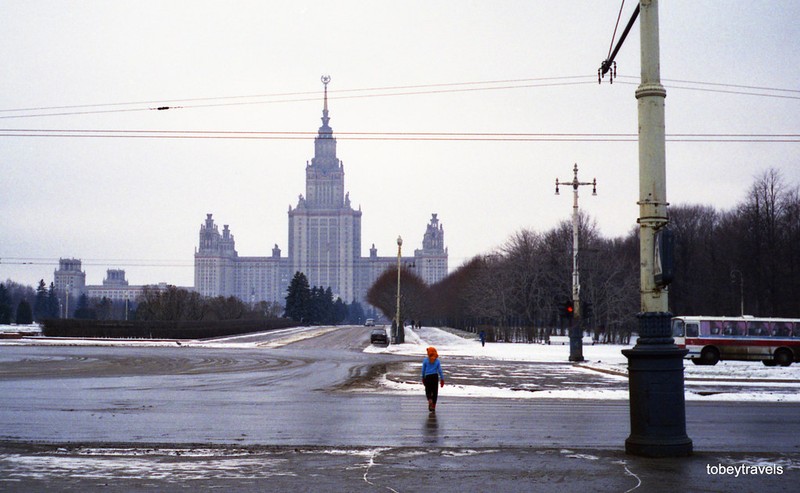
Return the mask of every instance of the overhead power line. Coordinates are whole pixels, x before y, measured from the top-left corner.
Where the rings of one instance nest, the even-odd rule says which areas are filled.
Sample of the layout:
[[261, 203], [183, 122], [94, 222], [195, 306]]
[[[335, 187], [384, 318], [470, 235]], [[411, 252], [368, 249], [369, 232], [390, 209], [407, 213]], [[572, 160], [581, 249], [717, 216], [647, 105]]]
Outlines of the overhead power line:
[[[256, 140], [308, 140], [317, 137], [318, 133], [307, 131], [235, 131], [213, 130], [130, 130], [124, 129], [112, 130], [90, 129], [23, 129], [0, 129], [0, 137], [86, 138], [137, 138], [160, 139], [233, 139]], [[480, 132], [345, 132], [336, 133], [336, 139], [343, 140], [412, 141], [492, 141], [515, 142], [634, 142], [638, 140], [638, 135], [634, 133], [502, 133]], [[800, 134], [784, 133], [675, 133], [666, 135], [668, 142], [755, 142], [786, 143], [800, 142]]]
[[[135, 101], [74, 105], [61, 105], [0, 109], [0, 119], [32, 118], [50, 116], [70, 116], [94, 114], [174, 110], [234, 106], [272, 104], [314, 101], [319, 101], [319, 91], [302, 91], [247, 95]], [[331, 92], [329, 98], [339, 100], [364, 98], [395, 97], [452, 93], [555, 87], [594, 84], [594, 75], [567, 76], [424, 84], [344, 89]], [[800, 90], [708, 82], [663, 79], [685, 86], [666, 86], [671, 89], [693, 90], [773, 98], [800, 99]], [[619, 78], [634, 79], [630, 76], [619, 76]]]
[[[113, 265], [123, 267], [192, 267], [195, 263], [184, 260], [166, 259], [82, 259], [82, 265], [89, 266], [102, 266]], [[2, 257], [0, 260], [0, 265], [25, 265], [48, 266], [59, 266], [59, 258], [49, 257]]]
[[[290, 92], [256, 95], [174, 99], [98, 104], [50, 106], [0, 110], [0, 119], [25, 118], [48, 116], [60, 116], [176, 109], [199, 108], [319, 101], [319, 91]], [[463, 92], [502, 90], [526, 88], [563, 86], [592, 83], [589, 76], [563, 76], [535, 78], [411, 85], [362, 88], [356, 89], [343, 89], [332, 92], [328, 99], [347, 99], [404, 96], [437, 94]], [[73, 110], [46, 113], [24, 114], [14, 114], [24, 112], [53, 110]], [[184, 103], [180, 106], [170, 106], [169, 103]], [[134, 108], [117, 108], [120, 106], [138, 106]], [[13, 113], [7, 115], [1, 113]], [[112, 107], [108, 109], [99, 108]]]

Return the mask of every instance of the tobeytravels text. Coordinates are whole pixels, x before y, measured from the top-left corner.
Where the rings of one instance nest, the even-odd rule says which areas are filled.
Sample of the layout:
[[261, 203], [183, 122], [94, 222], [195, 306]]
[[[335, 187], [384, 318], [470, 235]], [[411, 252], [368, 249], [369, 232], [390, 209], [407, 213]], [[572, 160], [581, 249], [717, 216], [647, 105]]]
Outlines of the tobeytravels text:
[[712, 465], [708, 464], [707, 467], [707, 475], [733, 475], [738, 478], [741, 475], [783, 475], [783, 466], [779, 465], [750, 465], [742, 464], [734, 466], [735, 465], [722, 465], [724, 464]]

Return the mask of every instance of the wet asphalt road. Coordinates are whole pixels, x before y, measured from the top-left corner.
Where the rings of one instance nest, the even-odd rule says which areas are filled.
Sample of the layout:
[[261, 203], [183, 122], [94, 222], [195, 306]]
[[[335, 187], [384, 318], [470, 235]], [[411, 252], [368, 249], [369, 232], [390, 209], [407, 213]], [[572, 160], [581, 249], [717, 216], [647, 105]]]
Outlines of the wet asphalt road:
[[[231, 461], [230, 449], [244, 446], [265, 465], [264, 446], [286, 466], [267, 474], [271, 485], [310, 486], [299, 491], [388, 491], [363, 474], [372, 453], [374, 471], [393, 479], [388, 483], [405, 487], [427, 483], [426, 478], [461, 479], [465, 485], [497, 481], [497, 491], [537, 491], [518, 488], [523, 484], [548, 484], [568, 473], [569, 465], [592, 469], [615, 485], [637, 486], [629, 480], [658, 471], [649, 466], [630, 476], [620, 464], [643, 463], [619, 454], [629, 431], [627, 401], [448, 398], [444, 390], [436, 417], [428, 414], [423, 397], [348, 391], [353, 387], [362, 387], [385, 369], [403, 368], [408, 359], [360, 352], [369, 337], [363, 327], [341, 329], [279, 348], [260, 349], [3, 346], [0, 350], [0, 443], [0, 489], [25, 486], [36, 477], [19, 472], [31, 467], [55, 471], [49, 480], [68, 487], [70, 475], [53, 465], [68, 460], [90, 469], [97, 458], [72, 448], [81, 444], [107, 451], [111, 447], [146, 449], [220, 447], [195, 459], [160, 453], [140, 460], [153, 466], [213, 471], [205, 475], [258, 492], [264, 478], [253, 472], [234, 478], [254, 463], [239, 463], [230, 475], [214, 476], [220, 466]], [[754, 486], [774, 485], [769, 491], [781, 491], [782, 479], [797, 479], [800, 448], [800, 406], [792, 403], [688, 403], [687, 430], [697, 452], [694, 458], [663, 469], [659, 474], [673, 475], [675, 467], [695, 471], [689, 476], [707, 479], [706, 466], [714, 460], [725, 460], [725, 454], [759, 457], [773, 464], [786, 460], [788, 475], [762, 477]], [[86, 477], [124, 478], [132, 457], [111, 455], [104, 473], [78, 475], [75, 486], [87, 487]], [[341, 477], [341, 486], [358, 484], [358, 489], [335, 489], [335, 482], [308, 484], [315, 466], [323, 477]], [[158, 486], [180, 489], [193, 481], [172, 483], [169, 475], [152, 481]], [[125, 492], [142, 487], [141, 476], [130, 476]], [[568, 365], [540, 365], [534, 373], [543, 374]], [[528, 466], [534, 458], [539, 465], [549, 464], [553, 472], [543, 475], [542, 468]], [[438, 491], [479, 491], [483, 488], [442, 488]], [[472, 467], [486, 472], [484, 479], [471, 473]], [[594, 451], [569, 455], [565, 449]], [[351, 465], [337, 475], [340, 461]], [[14, 470], [19, 481], [5, 481]], [[329, 447], [336, 452], [322, 452], [317, 447]], [[609, 491], [588, 487], [581, 491]], [[458, 362], [448, 362], [456, 373]], [[38, 450], [34, 444], [52, 444]]]

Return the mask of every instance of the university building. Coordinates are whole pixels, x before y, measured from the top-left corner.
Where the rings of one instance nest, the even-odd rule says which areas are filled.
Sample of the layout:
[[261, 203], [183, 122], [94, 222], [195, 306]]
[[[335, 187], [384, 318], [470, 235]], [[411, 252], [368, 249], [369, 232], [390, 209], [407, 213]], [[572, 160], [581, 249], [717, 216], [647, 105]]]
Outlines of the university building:
[[73, 258], [59, 258], [59, 269], [54, 271], [54, 287], [64, 310], [69, 307], [73, 308], [77, 306], [77, 302], [81, 295], [85, 294], [90, 299], [98, 299], [106, 298], [113, 302], [136, 302], [146, 287], [150, 289], [165, 291], [168, 287], [167, 283], [160, 283], [153, 285], [130, 285], [125, 276], [125, 271], [121, 269], [108, 269], [106, 276], [103, 280], [101, 285], [86, 285], [86, 273], [82, 269], [82, 260]]
[[[288, 210], [288, 255], [283, 258], [277, 243], [268, 257], [238, 257], [234, 237], [227, 224], [220, 230], [210, 213], [200, 227], [198, 247], [195, 252], [195, 290], [205, 297], [234, 296], [246, 302], [270, 301], [284, 303], [288, 285], [296, 272], [304, 272], [311, 286], [330, 287], [335, 296], [347, 302], [354, 300], [363, 301], [369, 288], [385, 269], [397, 266], [397, 256], [379, 257], [373, 243], [366, 258], [361, 255], [361, 228], [362, 210], [354, 209], [344, 185], [344, 166], [337, 156], [337, 143], [330, 125], [327, 94], [328, 78], [323, 78], [324, 96], [322, 124], [314, 141], [314, 157], [305, 166], [306, 181], [305, 194], [300, 195], [296, 205]], [[431, 285], [447, 276], [448, 251], [444, 244], [444, 232], [436, 213], [431, 218], [423, 237], [422, 248], [414, 250], [414, 256], [401, 257], [401, 263]]]

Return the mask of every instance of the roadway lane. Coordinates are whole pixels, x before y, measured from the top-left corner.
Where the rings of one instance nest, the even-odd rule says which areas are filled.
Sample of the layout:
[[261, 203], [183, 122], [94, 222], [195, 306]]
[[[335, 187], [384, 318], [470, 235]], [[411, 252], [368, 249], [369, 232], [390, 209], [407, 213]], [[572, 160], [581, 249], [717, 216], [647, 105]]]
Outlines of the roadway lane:
[[[370, 332], [362, 327], [344, 327], [304, 339], [293, 336], [294, 343], [277, 348], [168, 347], [164, 348], [3, 346], [0, 350], [0, 441], [17, 442], [121, 444], [191, 444], [394, 447], [561, 447], [621, 449], [630, 429], [627, 401], [465, 398], [448, 397], [445, 386], [436, 417], [429, 416], [423, 396], [402, 396], [373, 392], [343, 392], [354, 381], [365, 382], [386, 367], [409, 359], [395, 356], [363, 353]], [[697, 450], [764, 452], [798, 452], [797, 432], [800, 428], [800, 406], [794, 404], [714, 403], [687, 404], [687, 428]], [[276, 343], [274, 336], [265, 335], [265, 342]]]

